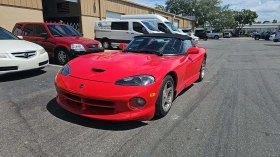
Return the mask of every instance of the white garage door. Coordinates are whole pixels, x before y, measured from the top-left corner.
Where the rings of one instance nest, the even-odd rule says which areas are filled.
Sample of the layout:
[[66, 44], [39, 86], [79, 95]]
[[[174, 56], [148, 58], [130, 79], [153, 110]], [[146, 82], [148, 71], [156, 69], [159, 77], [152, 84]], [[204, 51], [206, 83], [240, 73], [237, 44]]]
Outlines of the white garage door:
[[121, 15], [123, 14], [112, 12], [106, 11], [106, 20], [117, 20], [121, 19]]
[[179, 26], [179, 20], [175, 19], [174, 20], [174, 24], [173, 25], [178, 28]]

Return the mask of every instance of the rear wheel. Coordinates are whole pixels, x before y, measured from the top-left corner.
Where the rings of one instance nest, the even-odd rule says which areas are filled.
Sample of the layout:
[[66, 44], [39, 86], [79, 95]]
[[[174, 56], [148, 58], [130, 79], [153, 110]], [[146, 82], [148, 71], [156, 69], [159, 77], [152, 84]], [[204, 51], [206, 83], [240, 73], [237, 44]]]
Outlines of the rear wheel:
[[175, 87], [174, 86], [174, 82], [173, 78], [169, 75], [164, 78], [164, 79], [161, 86], [159, 95], [158, 96], [156, 103], [156, 107], [155, 116], [160, 118], [166, 116], [171, 108], [174, 97], [174, 91]]
[[111, 44], [109, 40], [108, 39], [104, 39], [102, 42], [102, 45], [104, 49], [108, 49], [111, 48]]
[[207, 41], [207, 38], [203, 38], [204, 41]]
[[55, 62], [60, 65], [64, 65], [70, 60], [70, 56], [68, 51], [66, 49], [60, 48], [56, 50], [55, 57]]
[[214, 36], [214, 40], [215, 38], [216, 40], [220, 38], [218, 36]]
[[256, 35], [255, 40], [259, 40], [259, 37], [257, 36]]
[[200, 72], [199, 78], [198, 78], [197, 82], [201, 82], [204, 78], [205, 76], [206, 62], [206, 58], [204, 57], [201, 67]]

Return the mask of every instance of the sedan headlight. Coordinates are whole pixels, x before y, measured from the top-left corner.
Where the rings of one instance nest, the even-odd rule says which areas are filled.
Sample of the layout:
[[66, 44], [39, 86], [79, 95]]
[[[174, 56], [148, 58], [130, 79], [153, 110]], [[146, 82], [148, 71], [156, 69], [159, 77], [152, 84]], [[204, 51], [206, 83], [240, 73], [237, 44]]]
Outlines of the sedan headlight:
[[147, 75], [140, 75], [138, 76], [133, 76], [121, 79], [115, 82], [116, 85], [129, 86], [144, 86], [154, 83], [155, 79], [153, 76]]
[[71, 49], [77, 51], [85, 51], [85, 49], [83, 45], [79, 44], [71, 44]]
[[39, 49], [40, 54], [42, 54], [46, 53], [45, 49], [41, 49], [40, 51]]
[[65, 76], [68, 76], [70, 74], [71, 70], [70, 66], [67, 64], [60, 70], [60, 73]]
[[7, 56], [5, 54], [1, 53], [0, 54], [0, 58], [7, 58]]

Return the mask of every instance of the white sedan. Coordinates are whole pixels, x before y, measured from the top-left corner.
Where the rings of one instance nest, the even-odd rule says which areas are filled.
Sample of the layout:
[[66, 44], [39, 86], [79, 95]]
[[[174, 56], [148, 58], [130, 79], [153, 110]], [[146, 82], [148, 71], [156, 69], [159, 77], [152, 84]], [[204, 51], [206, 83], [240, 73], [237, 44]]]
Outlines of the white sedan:
[[38, 45], [21, 39], [3, 28], [0, 27], [0, 74], [4, 74], [14, 72], [29, 70], [36, 69], [41, 69], [49, 65], [49, 59], [48, 54], [44, 49], [44, 48]]

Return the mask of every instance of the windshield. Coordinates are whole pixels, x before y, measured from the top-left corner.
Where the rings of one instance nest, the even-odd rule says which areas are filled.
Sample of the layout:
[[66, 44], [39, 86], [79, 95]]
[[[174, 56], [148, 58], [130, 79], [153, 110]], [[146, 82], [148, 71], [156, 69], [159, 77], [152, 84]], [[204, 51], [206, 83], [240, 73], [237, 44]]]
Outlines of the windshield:
[[0, 28], [0, 40], [19, 40], [19, 38], [15, 36], [11, 33], [7, 31], [4, 29]]
[[141, 22], [149, 29], [153, 31], [158, 31], [155, 27], [148, 22], [144, 21]]
[[173, 24], [169, 22], [165, 22], [165, 24], [167, 24], [173, 31], [177, 31], [178, 33], [178, 30]]
[[68, 25], [48, 25], [48, 27], [52, 35], [56, 37], [60, 37], [73, 36], [77, 36], [81, 37], [82, 35], [76, 30], [72, 27]]
[[181, 40], [174, 38], [153, 37], [152, 37], [138, 37], [134, 39], [133, 39], [127, 47], [126, 46], [125, 52], [145, 53], [151, 53], [159, 55], [164, 55], [164, 54], [168, 55], [172, 55], [181, 54], [181, 50], [182, 40]]

